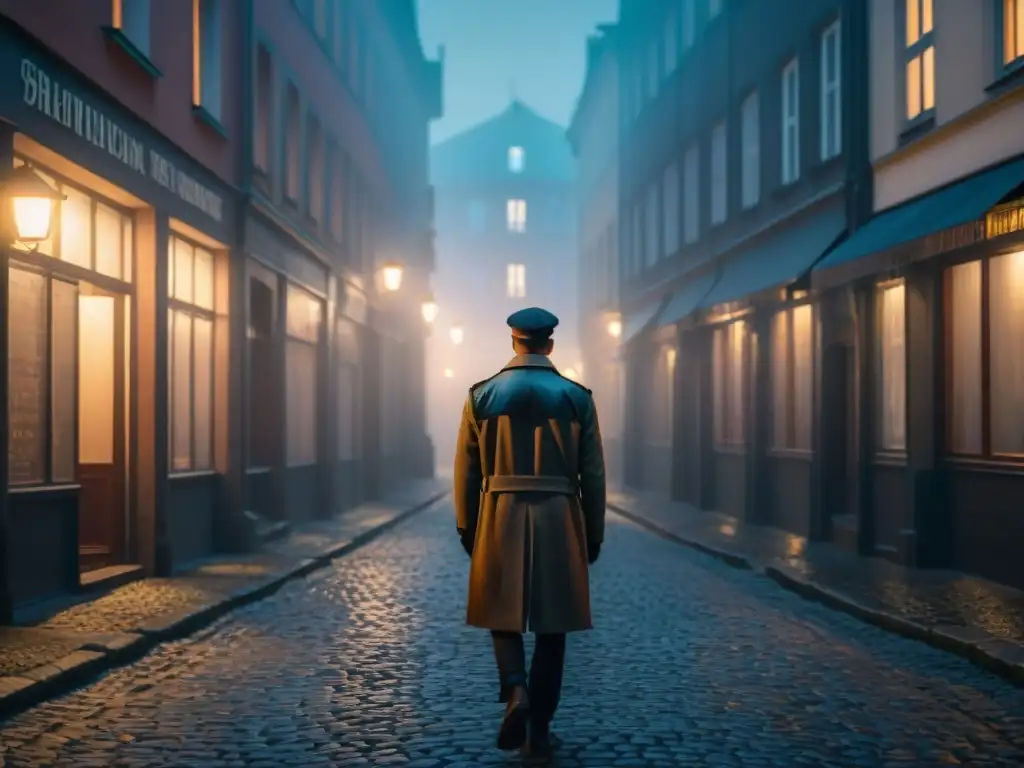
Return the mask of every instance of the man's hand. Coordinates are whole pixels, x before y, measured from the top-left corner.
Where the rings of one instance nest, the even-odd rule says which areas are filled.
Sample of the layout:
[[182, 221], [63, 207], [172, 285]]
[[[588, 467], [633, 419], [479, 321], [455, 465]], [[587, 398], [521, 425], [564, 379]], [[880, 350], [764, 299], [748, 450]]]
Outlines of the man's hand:
[[472, 557], [474, 546], [474, 541], [475, 537], [462, 529], [458, 529], [460, 540], [463, 547], [467, 554]]
[[597, 560], [600, 554], [601, 547], [601, 543], [589, 543], [587, 548], [588, 554], [588, 564], [593, 565]]

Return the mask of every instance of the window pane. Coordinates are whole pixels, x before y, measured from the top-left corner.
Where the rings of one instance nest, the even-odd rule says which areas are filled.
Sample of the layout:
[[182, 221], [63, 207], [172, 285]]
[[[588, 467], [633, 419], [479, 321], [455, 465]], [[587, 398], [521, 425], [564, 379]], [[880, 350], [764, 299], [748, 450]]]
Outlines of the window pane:
[[771, 383], [772, 401], [772, 445], [777, 448], [789, 448], [788, 409], [790, 384], [788, 373], [789, 368], [788, 339], [789, 313], [784, 311], [776, 314], [772, 319], [771, 369], [772, 379]]
[[88, 196], [70, 187], [64, 187], [63, 192], [67, 198], [61, 203], [60, 259], [87, 268], [91, 268], [92, 230], [92, 201]]
[[193, 304], [205, 309], [214, 310], [214, 258], [212, 253], [200, 248], [194, 248], [194, 293]]
[[316, 390], [317, 346], [290, 338], [287, 343], [286, 397], [287, 411], [287, 459], [289, 465], [305, 465], [315, 463], [317, 455], [316, 446], [317, 432], [316, 425], [317, 403]]
[[1024, 453], [1024, 332], [1024, 251], [995, 258], [990, 261], [989, 295], [990, 349], [998, 353], [990, 354], [990, 388], [991, 449], [993, 453]]
[[321, 302], [310, 294], [303, 290], [289, 285], [287, 297], [287, 314], [286, 318], [287, 332], [289, 336], [307, 341], [316, 344], [319, 340], [319, 333], [321, 321]]
[[934, 69], [935, 65], [934, 58], [935, 51], [934, 47], [928, 47], [923, 53], [922, 89], [923, 95], [923, 102], [922, 106], [923, 110], [931, 110], [935, 105], [935, 92]]
[[9, 458], [9, 485], [40, 483], [45, 482], [45, 439], [46, 421], [45, 417], [47, 328], [46, 283], [42, 275], [11, 267], [9, 271], [9, 321], [8, 330], [9, 384], [8, 402], [9, 422], [8, 452]]
[[185, 313], [171, 310], [170, 315], [172, 324], [171, 335], [171, 369], [170, 373], [171, 381], [171, 466], [173, 470], [186, 470], [192, 467], [191, 454], [191, 317]]
[[96, 246], [96, 271], [109, 276], [117, 278], [121, 278], [122, 238], [122, 228], [121, 215], [116, 211], [103, 204], [97, 203], [95, 224], [96, 228], [95, 240]]
[[933, 27], [933, 0], [921, 0], [921, 34], [923, 35], [932, 31]]
[[194, 349], [193, 374], [193, 401], [194, 456], [193, 469], [212, 469], [213, 408], [212, 403], [213, 371], [213, 322], [207, 319], [193, 317]]
[[173, 238], [174, 265], [173, 274], [174, 278], [172, 296], [180, 301], [192, 303], [193, 299], [193, 249], [190, 244], [178, 238]]
[[813, 438], [813, 308], [809, 304], [793, 308], [793, 355], [794, 361], [793, 384], [794, 433], [793, 447], [799, 450], [811, 451]]
[[745, 439], [744, 417], [745, 411], [744, 397], [745, 393], [744, 366], [743, 354], [744, 356], [745, 321], [736, 321], [729, 326], [730, 335], [729, 364], [728, 377], [730, 400], [727, 413], [728, 435], [728, 442], [735, 444], [742, 444]]
[[906, 363], [905, 340], [905, 288], [900, 284], [883, 289], [880, 293], [880, 333], [879, 340], [880, 352], [881, 414], [880, 444], [882, 448], [888, 450], [904, 450], [906, 446]]
[[725, 378], [726, 332], [724, 328], [714, 330], [712, 350], [712, 379], [713, 421], [714, 441], [719, 444], [725, 443]]
[[51, 479], [55, 482], [73, 482], [75, 478], [76, 452], [75, 439], [77, 418], [76, 405], [76, 382], [78, 293], [75, 285], [55, 279], [52, 283], [51, 315], [52, 323], [51, 363], [52, 367], [51, 395], [52, 399], [52, 461]]
[[920, 25], [919, 6], [920, 0], [905, 0], [905, 4], [906, 10], [905, 14], [906, 24], [906, 43], [907, 47], [912, 45], [920, 38]]
[[1016, 7], [1013, 16], [1013, 23], [1012, 28], [1015, 36], [1014, 55], [1014, 59], [1024, 55], [1024, 0], [1016, 0]]
[[921, 98], [921, 57], [917, 56], [906, 63], [906, 96], [907, 118], [912, 119], [922, 112]]
[[977, 454], [982, 452], [982, 380], [981, 293], [982, 265], [980, 260], [955, 266], [947, 272], [947, 288], [951, 315], [947, 324], [951, 334], [947, 342], [950, 355], [951, 389], [949, 393], [949, 448], [956, 453]]

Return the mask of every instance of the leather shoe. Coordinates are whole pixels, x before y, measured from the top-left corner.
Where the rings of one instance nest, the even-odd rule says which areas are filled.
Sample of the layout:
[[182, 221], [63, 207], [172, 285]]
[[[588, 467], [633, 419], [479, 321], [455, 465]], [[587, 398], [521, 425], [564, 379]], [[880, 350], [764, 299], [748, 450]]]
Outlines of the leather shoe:
[[550, 755], [557, 747], [561, 742], [550, 730], [550, 724], [534, 722], [530, 724], [529, 738], [527, 745], [527, 753], [533, 757], [545, 757]]
[[524, 686], [516, 686], [509, 697], [504, 717], [498, 735], [497, 745], [500, 750], [509, 751], [519, 749], [526, 743], [530, 709], [527, 691]]
[[601, 543], [590, 543], [587, 548], [588, 556], [588, 564], [593, 565], [597, 560], [600, 554], [601, 547]]

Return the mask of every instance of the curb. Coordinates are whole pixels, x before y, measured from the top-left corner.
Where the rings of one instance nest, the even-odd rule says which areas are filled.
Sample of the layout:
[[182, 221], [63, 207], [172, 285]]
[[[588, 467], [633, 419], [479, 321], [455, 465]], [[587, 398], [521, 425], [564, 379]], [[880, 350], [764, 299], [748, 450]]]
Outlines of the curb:
[[667, 530], [653, 523], [644, 517], [610, 503], [605, 505], [617, 514], [662, 538], [704, 553], [722, 561], [735, 568], [746, 570], [756, 570], [750, 558], [734, 551], [709, 545], [694, 539], [682, 537]]
[[1019, 644], [995, 638], [979, 630], [955, 625], [938, 625], [931, 627], [905, 618], [891, 612], [868, 607], [850, 597], [815, 582], [784, 563], [775, 563], [765, 567], [765, 575], [787, 590], [853, 616], [886, 631], [923, 642], [931, 646], [957, 655], [1019, 686], [1024, 687], [1024, 652]]
[[236, 609], [269, 597], [290, 581], [304, 577], [357, 550], [416, 514], [436, 504], [450, 493], [447, 489], [431, 495], [428, 499], [400, 512], [386, 522], [339, 543], [323, 554], [305, 559], [261, 583], [248, 585], [228, 594], [217, 602], [190, 610], [157, 617], [134, 633], [122, 633], [111, 642], [103, 644], [89, 643], [52, 663], [26, 671], [16, 676], [0, 676], [0, 723], [32, 707], [82, 686], [104, 673], [136, 661], [163, 643], [187, 637]]

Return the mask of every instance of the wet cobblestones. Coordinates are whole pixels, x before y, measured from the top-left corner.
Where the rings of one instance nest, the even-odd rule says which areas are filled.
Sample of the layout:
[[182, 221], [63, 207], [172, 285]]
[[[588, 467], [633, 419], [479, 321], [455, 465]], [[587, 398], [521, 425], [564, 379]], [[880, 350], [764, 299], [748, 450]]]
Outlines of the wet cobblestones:
[[[565, 697], [555, 725], [564, 742], [552, 766], [814, 766], [1021, 766], [1024, 760], [1024, 692], [952, 655], [897, 637], [788, 593], [766, 579], [721, 564], [613, 518], [593, 580], [595, 630], [569, 640]], [[0, 726], [0, 756], [11, 766], [397, 766], [414, 768], [516, 765], [521, 759], [492, 749], [500, 707], [495, 701], [495, 675], [487, 636], [462, 624], [468, 563], [454, 534], [450, 508], [444, 505], [419, 516], [330, 567], [220, 621], [201, 635], [170, 645], [81, 691], [44, 705]]]

